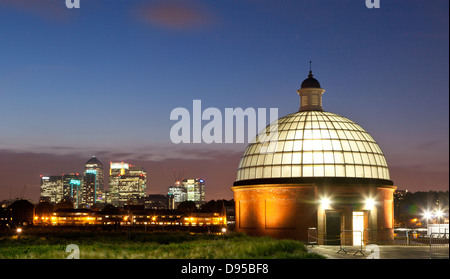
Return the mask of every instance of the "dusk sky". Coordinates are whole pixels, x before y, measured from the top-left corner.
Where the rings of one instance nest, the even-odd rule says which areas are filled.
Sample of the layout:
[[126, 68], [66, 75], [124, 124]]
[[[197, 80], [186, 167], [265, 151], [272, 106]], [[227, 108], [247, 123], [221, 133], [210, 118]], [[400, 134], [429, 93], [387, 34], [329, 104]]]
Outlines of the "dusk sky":
[[298, 111], [299, 97], [296, 91], [308, 74], [310, 59], [314, 76], [325, 90], [323, 101], [324, 110], [345, 116], [359, 124], [375, 138], [385, 155], [389, 166], [391, 179], [398, 188], [412, 191], [449, 190], [449, 0], [380, 0], [380, 8], [367, 9], [365, 0], [178, 0], [82, 0], [80, 9], [67, 9], [64, 0], [0, 0], [0, 200], [25, 196], [37, 202], [39, 198], [39, 174], [58, 175], [71, 172], [83, 172], [83, 164], [94, 154], [108, 169], [110, 161], [124, 161], [144, 167], [148, 173], [147, 194], [165, 194], [174, 181], [174, 173], [184, 172], [186, 178], [204, 177], [206, 184], [206, 199], [231, 199], [233, 194], [230, 188], [235, 180], [237, 167], [247, 144], [173, 144], [170, 139], [170, 128], [176, 123], [169, 118], [172, 110], [180, 106], [192, 111], [193, 100], [201, 100], [203, 109], [214, 107], [224, 112], [226, 108], [278, 108], [279, 117]]

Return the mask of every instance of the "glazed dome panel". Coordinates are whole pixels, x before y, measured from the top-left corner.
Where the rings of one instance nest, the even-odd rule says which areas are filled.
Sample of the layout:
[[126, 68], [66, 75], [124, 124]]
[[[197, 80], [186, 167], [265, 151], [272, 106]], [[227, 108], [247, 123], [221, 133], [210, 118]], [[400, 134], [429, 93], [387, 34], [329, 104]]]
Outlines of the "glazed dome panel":
[[389, 180], [389, 172], [385, 157], [375, 140], [359, 125], [347, 118], [334, 113], [319, 111], [300, 111], [278, 119], [278, 131], [270, 133], [274, 126], [268, 125], [253, 142], [249, 144], [239, 164], [236, 181], [256, 179], [287, 178], [324, 177], [367, 178]]

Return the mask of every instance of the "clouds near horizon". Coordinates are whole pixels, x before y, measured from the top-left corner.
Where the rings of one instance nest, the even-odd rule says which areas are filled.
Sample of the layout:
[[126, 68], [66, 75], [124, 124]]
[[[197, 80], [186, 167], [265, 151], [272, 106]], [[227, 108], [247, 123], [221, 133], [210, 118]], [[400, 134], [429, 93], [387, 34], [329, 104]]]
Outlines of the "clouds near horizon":
[[42, 19], [53, 21], [62, 21], [67, 20], [70, 16], [70, 12], [67, 8], [65, 4], [65, 0], [0, 0], [0, 5], [31, 14], [38, 17]]
[[[40, 194], [39, 175], [61, 175], [65, 173], [77, 172], [82, 173], [85, 162], [94, 154], [103, 164], [105, 170], [109, 170], [109, 161], [123, 161], [143, 167], [147, 172], [148, 177], [147, 188], [147, 194], [167, 194], [168, 187], [174, 185], [174, 172], [184, 172], [184, 178], [203, 178], [207, 183], [207, 199], [232, 199], [232, 193], [230, 189], [236, 177], [236, 170], [243, 151], [237, 150], [215, 149], [211, 148], [203, 149], [199, 146], [191, 146], [184, 148], [175, 145], [171, 148], [167, 146], [159, 149], [155, 145], [151, 150], [143, 151], [143, 154], [124, 150], [112, 151], [104, 150], [89, 154], [88, 150], [76, 149], [53, 148], [54, 153], [49, 150], [41, 150], [40, 152], [0, 150], [0, 200], [7, 199], [11, 194], [12, 198], [24, 196], [37, 202]], [[152, 152], [154, 156], [150, 156]]]
[[175, 30], [193, 30], [208, 27], [214, 23], [214, 16], [208, 8], [192, 1], [175, 1], [171, 0], [169, 1], [157, 1], [157, 3], [145, 4], [135, 7], [133, 12], [139, 20], [156, 27], [160, 27]]

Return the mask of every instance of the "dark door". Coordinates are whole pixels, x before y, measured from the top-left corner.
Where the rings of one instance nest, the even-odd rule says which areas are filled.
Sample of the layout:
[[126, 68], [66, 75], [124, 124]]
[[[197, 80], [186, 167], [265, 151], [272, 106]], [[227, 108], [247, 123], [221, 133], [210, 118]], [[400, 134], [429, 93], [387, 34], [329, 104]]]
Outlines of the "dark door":
[[326, 212], [326, 240], [325, 245], [340, 245], [340, 240], [341, 220], [341, 214], [338, 212]]

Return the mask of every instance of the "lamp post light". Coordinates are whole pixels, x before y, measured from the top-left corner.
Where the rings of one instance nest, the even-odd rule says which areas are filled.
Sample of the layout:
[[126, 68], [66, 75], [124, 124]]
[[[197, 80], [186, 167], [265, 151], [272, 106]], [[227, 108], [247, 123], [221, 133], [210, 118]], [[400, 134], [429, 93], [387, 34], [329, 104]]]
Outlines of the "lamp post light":
[[427, 231], [427, 235], [428, 233], [429, 221], [432, 217], [432, 213], [428, 210], [425, 210], [423, 214], [423, 216], [426, 221]]
[[437, 211], [436, 209], [436, 214], [438, 223], [438, 227], [439, 237], [441, 232], [440, 227], [440, 222], [441, 218], [443, 215], [443, 211], [439, 209]]
[[17, 239], [20, 239], [21, 235], [23, 231], [22, 228], [18, 227], [16, 230], [16, 233]]
[[438, 216], [438, 221], [440, 224], [440, 220], [443, 215], [443, 212], [441, 210], [437, 210], [436, 213], [437, 218]]
[[427, 228], [428, 226], [429, 219], [433, 218], [432, 217], [432, 213], [428, 210], [426, 211], [425, 211], [423, 215], [426, 220], [427, 224]]

